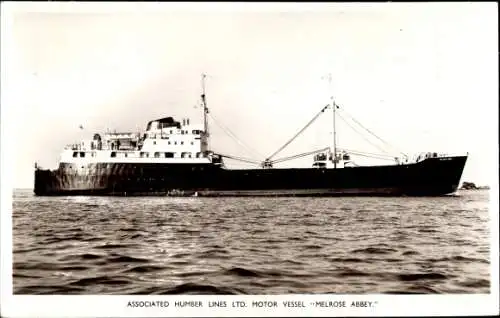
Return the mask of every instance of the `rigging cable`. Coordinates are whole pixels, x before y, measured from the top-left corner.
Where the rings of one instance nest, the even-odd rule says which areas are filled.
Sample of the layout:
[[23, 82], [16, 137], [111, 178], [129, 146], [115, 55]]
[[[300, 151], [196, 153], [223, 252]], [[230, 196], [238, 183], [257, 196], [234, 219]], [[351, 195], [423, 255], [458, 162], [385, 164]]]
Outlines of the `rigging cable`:
[[326, 151], [330, 149], [328, 146], [327, 148], [325, 148], [308, 152], [304, 153], [297, 154], [292, 156], [281, 158], [271, 161], [272, 164], [282, 162], [291, 160], [303, 157], [309, 155], [317, 153]]
[[348, 126], [356, 132], [364, 139], [369, 143], [375, 147], [379, 150], [385, 153], [389, 153], [387, 151], [383, 149], [379, 146], [375, 144], [368, 139], [354, 127], [341, 115], [339, 114], [337, 114]]
[[216, 152], [216, 154], [222, 157], [224, 157], [230, 159], [251, 164], [259, 165], [261, 163], [258, 161], [246, 158], [229, 155], [227, 155], [219, 153]]
[[375, 154], [362, 152], [354, 151], [355, 150], [341, 149], [343, 150], [350, 154], [352, 154], [360, 156], [374, 158], [382, 160], [394, 161], [394, 157], [382, 155]]
[[226, 134], [247, 150], [254, 155], [254, 156], [263, 158], [264, 156], [249, 146], [244, 143], [240, 140], [237, 137], [231, 130], [220, 123], [219, 123], [212, 114], [213, 113], [209, 113], [209, 115], [213, 120]]
[[389, 155], [385, 155], [374, 153], [360, 151], [347, 149], [345, 148], [338, 148], [349, 153], [357, 153], [366, 155], [370, 155], [376, 157], [386, 158], [390, 158], [394, 159], [394, 157]]
[[281, 151], [287, 146], [294, 140], [306, 129], [326, 110], [329, 106], [330, 105], [327, 105], [323, 107], [320, 112], [313, 117], [301, 130], [297, 133], [287, 142], [282, 146], [279, 149], [266, 159], [267, 160], [269, 160]]
[[393, 146], [378, 136], [370, 130], [364, 126], [351, 115], [350, 115], [342, 106], [341, 111], [346, 115], [353, 121], [368, 132], [369, 133], [387, 146], [388, 146], [399, 152], [401, 154], [408, 158], [408, 155], [403, 152], [397, 148]]

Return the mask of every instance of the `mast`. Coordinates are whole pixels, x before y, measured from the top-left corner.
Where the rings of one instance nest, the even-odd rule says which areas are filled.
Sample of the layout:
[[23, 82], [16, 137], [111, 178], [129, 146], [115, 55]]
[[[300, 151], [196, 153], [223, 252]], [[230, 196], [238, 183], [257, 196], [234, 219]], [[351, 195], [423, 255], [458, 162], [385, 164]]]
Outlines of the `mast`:
[[205, 86], [205, 82], [206, 74], [202, 74], [202, 93], [201, 97], [203, 106], [203, 110], [204, 130], [204, 138], [203, 143], [205, 147], [205, 151], [209, 150], [208, 149], [208, 139], [209, 135], [208, 128], [208, 120], [207, 116], [208, 112], [208, 108], [206, 103]]
[[333, 152], [334, 152], [333, 156], [334, 168], [337, 168], [337, 162], [336, 139], [336, 110], [337, 106], [332, 98], [333, 117]]
[[[331, 96], [333, 113], [333, 158], [334, 168], [337, 168], [337, 164], [336, 135], [336, 110], [337, 106], [335, 103], [333, 96]], [[332, 78], [331, 73], [328, 74], [329, 86], [331, 86]]]

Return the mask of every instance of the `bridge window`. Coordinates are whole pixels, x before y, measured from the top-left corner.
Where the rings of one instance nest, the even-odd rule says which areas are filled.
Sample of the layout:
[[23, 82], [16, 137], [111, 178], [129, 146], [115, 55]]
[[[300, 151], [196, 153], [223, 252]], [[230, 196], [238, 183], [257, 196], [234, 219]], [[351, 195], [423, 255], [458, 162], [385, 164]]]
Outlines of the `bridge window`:
[[155, 152], [154, 155], [155, 158], [159, 158], [160, 157], [160, 153], [159, 152]]
[[73, 152], [73, 157], [77, 157], [78, 156], [78, 152]]
[[182, 146], [184, 143], [183, 141], [180, 142]]
[[181, 157], [183, 158], [187, 158], [187, 157], [191, 158], [191, 153], [189, 152], [183, 152], [182, 154], [181, 152]]
[[116, 158], [116, 152], [111, 152], [110, 156], [114, 158], [115, 156]]
[[174, 157], [174, 153], [172, 152], [165, 152], [165, 158], [173, 158]]
[[80, 152], [80, 157], [85, 157], [85, 152]]
[[149, 153], [145, 152], [141, 152], [140, 155], [140, 157], [149, 157]]

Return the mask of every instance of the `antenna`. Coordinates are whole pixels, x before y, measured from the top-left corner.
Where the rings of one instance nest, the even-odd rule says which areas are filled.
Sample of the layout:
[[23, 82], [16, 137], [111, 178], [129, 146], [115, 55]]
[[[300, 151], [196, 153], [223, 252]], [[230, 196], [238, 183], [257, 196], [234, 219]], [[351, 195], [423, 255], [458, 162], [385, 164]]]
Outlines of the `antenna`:
[[205, 86], [205, 82], [206, 74], [202, 74], [201, 84], [202, 86], [202, 93], [201, 97], [203, 106], [203, 110], [204, 130], [204, 138], [203, 143], [205, 146], [205, 150], [208, 150], [208, 140], [209, 136], [208, 127], [208, 120], [207, 115], [209, 111], [206, 103]]

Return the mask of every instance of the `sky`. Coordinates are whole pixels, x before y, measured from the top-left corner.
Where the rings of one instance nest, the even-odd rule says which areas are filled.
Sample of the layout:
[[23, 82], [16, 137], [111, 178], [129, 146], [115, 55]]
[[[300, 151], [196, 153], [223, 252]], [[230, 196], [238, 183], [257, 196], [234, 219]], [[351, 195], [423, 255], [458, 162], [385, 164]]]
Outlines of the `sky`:
[[[131, 3], [111, 4], [87, 3], [31, 5], [2, 3], [2, 56], [1, 149], [10, 155], [14, 188], [33, 188], [34, 161], [44, 167], [56, 168], [63, 146], [105, 130], [134, 131], [145, 128], [147, 121], [164, 116], [189, 117], [194, 124], [203, 122], [199, 102], [201, 73], [207, 73], [207, 100], [211, 115], [255, 151], [249, 151], [230, 138], [210, 119], [211, 147], [218, 152], [260, 160], [271, 154], [287, 141], [333, 98], [341, 107], [365, 126], [399, 150], [411, 154], [427, 151], [462, 154], [469, 152], [469, 157], [462, 180], [485, 184], [496, 183], [498, 162], [498, 22], [496, 3], [332, 4], [211, 4]], [[332, 114], [327, 112], [275, 158], [318, 149], [332, 144]], [[380, 152], [337, 117], [338, 146], [370, 152]], [[311, 166], [311, 157], [286, 163], [281, 166]]]

